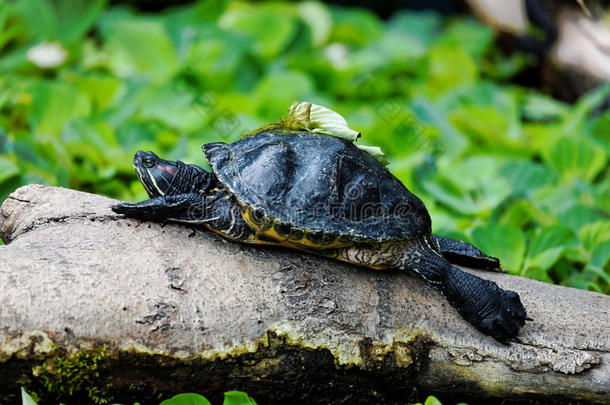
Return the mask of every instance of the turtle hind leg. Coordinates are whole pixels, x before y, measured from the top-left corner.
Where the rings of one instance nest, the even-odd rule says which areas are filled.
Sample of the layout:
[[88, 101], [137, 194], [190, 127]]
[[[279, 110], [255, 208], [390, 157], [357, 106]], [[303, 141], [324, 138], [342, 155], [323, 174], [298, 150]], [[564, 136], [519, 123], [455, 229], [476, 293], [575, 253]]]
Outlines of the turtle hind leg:
[[491, 336], [503, 344], [515, 339], [528, 318], [519, 296], [516, 292], [500, 288], [496, 283], [460, 270], [449, 264], [450, 268], [446, 273], [442, 288], [443, 293], [449, 302], [460, 314], [464, 318], [482, 332]]
[[503, 289], [493, 282], [462, 271], [455, 267], [435, 251], [431, 238], [424, 236], [413, 240], [407, 241], [399, 245], [402, 249], [395, 266], [402, 269], [415, 271], [434, 287], [438, 288], [462, 317], [482, 332], [505, 344], [511, 339], [515, 339], [527, 319], [526, 311], [517, 293]]
[[436, 235], [433, 235], [443, 257], [453, 264], [479, 269], [501, 272], [507, 272], [500, 267], [500, 262], [498, 258], [487, 255], [473, 245], [462, 241]]
[[137, 203], [119, 203], [111, 207], [114, 212], [125, 215], [127, 217], [143, 220], [164, 220], [168, 219], [189, 220], [199, 219], [205, 217], [205, 206], [203, 198], [200, 194], [191, 193], [189, 194], [181, 194], [161, 196]]

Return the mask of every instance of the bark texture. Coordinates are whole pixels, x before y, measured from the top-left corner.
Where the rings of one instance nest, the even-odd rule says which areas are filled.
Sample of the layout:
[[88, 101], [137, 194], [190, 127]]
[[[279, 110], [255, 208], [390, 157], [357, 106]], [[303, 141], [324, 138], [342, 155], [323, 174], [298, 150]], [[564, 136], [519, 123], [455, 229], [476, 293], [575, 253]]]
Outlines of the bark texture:
[[0, 208], [0, 235], [6, 245], [0, 247], [0, 403], [16, 403], [19, 385], [26, 385], [51, 404], [60, 399], [69, 404], [112, 398], [115, 402], [151, 404], [178, 392], [199, 392], [218, 404], [226, 390], [245, 390], [261, 404], [286, 403], [405, 403], [431, 393], [450, 401], [488, 402], [492, 398], [505, 398], [510, 402], [537, 400], [578, 403], [610, 403], [610, 297], [501, 274], [476, 271], [479, 276], [496, 281], [502, 288], [517, 291], [534, 321], [526, 324], [520, 335], [522, 343], [503, 346], [463, 321], [441, 296], [417, 278], [398, 271], [379, 272], [283, 249], [249, 246], [225, 240], [210, 232], [180, 225], [143, 222], [119, 217], [110, 210], [112, 199], [66, 189], [33, 185], [17, 189]]

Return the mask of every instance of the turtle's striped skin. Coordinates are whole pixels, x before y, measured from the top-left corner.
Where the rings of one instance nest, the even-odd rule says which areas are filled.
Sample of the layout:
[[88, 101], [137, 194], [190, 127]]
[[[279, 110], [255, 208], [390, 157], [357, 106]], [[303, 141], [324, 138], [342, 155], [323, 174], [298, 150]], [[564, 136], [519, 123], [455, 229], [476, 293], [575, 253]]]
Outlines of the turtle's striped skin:
[[271, 130], [253, 134], [232, 144], [216, 143], [203, 145], [203, 149], [212, 169], [210, 173], [197, 166], [163, 160], [151, 152], [138, 152], [133, 160], [136, 173], [152, 199], [135, 204], [123, 203], [112, 207], [114, 211], [130, 217], [148, 220], [167, 220], [199, 224], [230, 239], [247, 243], [288, 247], [376, 269], [396, 268], [415, 272], [434, 287], [438, 288], [462, 316], [480, 330], [502, 342], [515, 338], [526, 319], [526, 312], [516, 292], [501, 290], [496, 284], [459, 270], [450, 263], [499, 271], [499, 260], [486, 255], [470, 244], [432, 234], [430, 217], [422, 201], [414, 195], [380, 163], [345, 140], [306, 132], [286, 132]]

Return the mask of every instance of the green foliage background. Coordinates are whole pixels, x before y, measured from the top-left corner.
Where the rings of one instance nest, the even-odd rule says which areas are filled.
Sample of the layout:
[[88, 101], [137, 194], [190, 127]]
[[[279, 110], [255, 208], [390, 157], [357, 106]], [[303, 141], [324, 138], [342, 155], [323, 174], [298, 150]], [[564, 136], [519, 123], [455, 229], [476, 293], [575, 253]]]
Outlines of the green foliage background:
[[[152, 15], [142, 14], [124, 7], [108, 8], [103, 0], [25, 0], [0, 2], [0, 199], [22, 184], [39, 183], [75, 188], [127, 200], [146, 199], [130, 165], [135, 150], [152, 150], [165, 157], [204, 165], [200, 145], [209, 141], [234, 141], [244, 132], [279, 118], [294, 100], [306, 100], [330, 107], [346, 117], [351, 127], [363, 133], [362, 143], [381, 146], [391, 160], [390, 170], [427, 203], [436, 233], [471, 241], [489, 253], [500, 257], [510, 273], [580, 288], [609, 293], [610, 219], [610, 188], [608, 159], [610, 152], [610, 113], [590, 114], [609, 91], [608, 85], [595, 90], [570, 107], [539, 92], [510, 84], [510, 78], [530, 62], [522, 54], [504, 58], [494, 46], [494, 32], [469, 18], [444, 19], [434, 14], [399, 13], [385, 22], [366, 10], [330, 7], [318, 2], [281, 3], [208, 0]], [[66, 62], [54, 69], [41, 69], [27, 60], [27, 49], [43, 41], [58, 41], [69, 53]]]

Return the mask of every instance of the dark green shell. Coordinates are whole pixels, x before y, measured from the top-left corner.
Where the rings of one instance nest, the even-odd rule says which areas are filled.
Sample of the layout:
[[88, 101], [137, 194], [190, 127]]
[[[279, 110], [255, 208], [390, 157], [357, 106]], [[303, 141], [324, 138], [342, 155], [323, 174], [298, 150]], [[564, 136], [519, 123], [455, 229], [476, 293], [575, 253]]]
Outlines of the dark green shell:
[[417, 235], [430, 233], [430, 217], [422, 201], [412, 193], [378, 161], [349, 142], [339, 138], [306, 132], [284, 133], [276, 130], [260, 132], [230, 144], [214, 143], [204, 145], [203, 149], [213, 171], [219, 180], [240, 203], [254, 210], [261, 221], [268, 220], [284, 223], [290, 226], [355, 241], [373, 240], [378, 241], [409, 239]]

